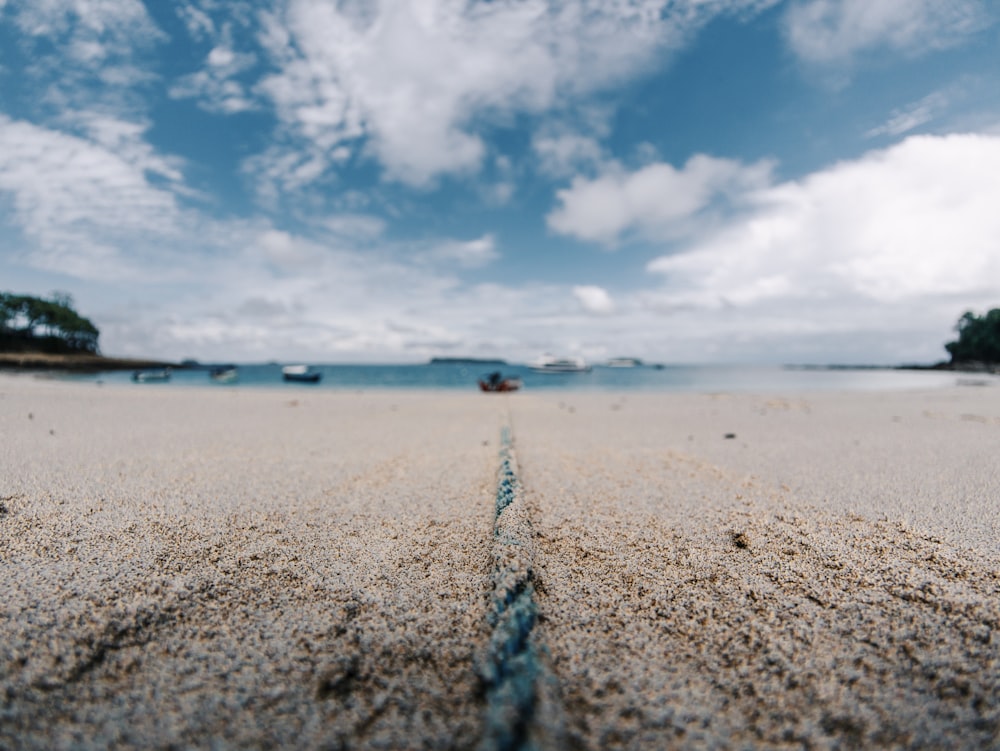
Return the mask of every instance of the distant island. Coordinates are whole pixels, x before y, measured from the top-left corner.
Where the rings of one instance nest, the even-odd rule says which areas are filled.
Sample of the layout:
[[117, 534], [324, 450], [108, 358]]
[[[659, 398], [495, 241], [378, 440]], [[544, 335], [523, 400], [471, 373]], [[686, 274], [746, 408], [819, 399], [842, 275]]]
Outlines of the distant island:
[[39, 352], [0, 352], [0, 370], [47, 371], [60, 371], [82, 373], [98, 373], [106, 371], [160, 369], [167, 367], [179, 367], [174, 363], [155, 360], [108, 357], [97, 354], [58, 354]]
[[433, 357], [428, 364], [451, 364], [474, 365], [507, 365], [506, 361], [502, 359], [468, 358], [457, 357]]

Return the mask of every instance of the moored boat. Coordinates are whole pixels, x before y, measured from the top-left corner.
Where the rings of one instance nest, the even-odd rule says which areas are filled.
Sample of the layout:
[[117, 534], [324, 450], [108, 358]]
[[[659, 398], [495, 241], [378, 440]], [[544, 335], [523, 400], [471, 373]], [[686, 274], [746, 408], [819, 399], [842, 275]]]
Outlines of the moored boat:
[[138, 383], [165, 382], [170, 380], [172, 371], [170, 367], [154, 370], [138, 370], [133, 372], [132, 380]]
[[500, 372], [494, 372], [478, 380], [478, 384], [480, 389], [485, 392], [509, 392], [518, 390], [522, 385], [522, 381], [518, 378], [503, 378]]
[[558, 357], [546, 354], [534, 362], [528, 365], [533, 371], [543, 373], [562, 373], [589, 372], [591, 368], [582, 357]]
[[319, 382], [322, 377], [322, 373], [308, 365], [303, 365], [290, 365], [282, 367], [282, 375], [284, 380], [292, 382], [315, 383]]
[[238, 380], [238, 368], [234, 365], [224, 365], [211, 368], [209, 372], [209, 376], [212, 381], [218, 383], [232, 383]]

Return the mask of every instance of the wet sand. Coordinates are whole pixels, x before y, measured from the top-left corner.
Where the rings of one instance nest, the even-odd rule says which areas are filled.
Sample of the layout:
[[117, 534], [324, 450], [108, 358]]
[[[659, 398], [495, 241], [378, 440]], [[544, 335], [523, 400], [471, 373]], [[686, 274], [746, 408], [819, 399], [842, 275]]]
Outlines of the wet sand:
[[[495, 583], [511, 569], [530, 596], [540, 705], [513, 737], [551, 747], [610, 748], [990, 747], [1000, 732], [1000, 533], [996, 450], [1000, 443], [1000, 389], [971, 387], [923, 392], [799, 396], [523, 393], [508, 396], [448, 393], [102, 387], [0, 375], [0, 748], [210, 747], [215, 748], [488, 748], [497, 693], [484, 666], [497, 639]], [[510, 425], [518, 486], [514, 527], [496, 522], [501, 428]]]

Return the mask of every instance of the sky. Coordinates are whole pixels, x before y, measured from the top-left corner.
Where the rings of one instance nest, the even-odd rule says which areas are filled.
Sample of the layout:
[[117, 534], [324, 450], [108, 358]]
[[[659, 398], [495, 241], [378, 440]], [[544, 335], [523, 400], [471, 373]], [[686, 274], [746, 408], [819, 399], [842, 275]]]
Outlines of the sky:
[[1000, 307], [1000, 5], [991, 0], [101, 0], [0, 0], [0, 290], [42, 296], [62, 291], [97, 325], [104, 354], [209, 361], [420, 362], [432, 357], [498, 357], [524, 363], [546, 352], [589, 359], [630, 356], [663, 363], [908, 363], [939, 361], [961, 313]]

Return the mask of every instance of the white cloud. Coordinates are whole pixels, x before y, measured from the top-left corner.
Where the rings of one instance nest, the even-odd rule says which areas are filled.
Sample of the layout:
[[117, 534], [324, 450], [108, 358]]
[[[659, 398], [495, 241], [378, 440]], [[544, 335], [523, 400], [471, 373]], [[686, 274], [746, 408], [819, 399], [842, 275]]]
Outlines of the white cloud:
[[139, 138], [144, 127], [107, 118], [86, 121], [97, 139], [87, 140], [0, 116], [0, 191], [12, 196], [13, 217], [25, 235], [37, 243], [36, 265], [89, 278], [111, 277], [117, 273], [113, 258], [125, 265], [125, 250], [137, 261], [143, 248], [122, 247], [121, 238], [168, 236], [173, 232], [179, 212], [173, 192], [153, 185], [148, 176], [152, 173], [169, 182], [181, 177], [174, 164], [154, 154]]
[[70, 105], [86, 109], [93, 108], [97, 99], [113, 102], [117, 107], [123, 106], [128, 88], [151, 77], [136, 64], [136, 55], [167, 38], [152, 20], [141, 0], [10, 0], [6, 9], [21, 34], [28, 40], [45, 39], [57, 52], [36, 55], [28, 73], [44, 82], [46, 99], [63, 106]]
[[535, 135], [532, 144], [533, 149], [540, 160], [539, 167], [543, 172], [556, 177], [567, 177], [582, 171], [590, 171], [598, 167], [604, 160], [604, 152], [596, 138], [569, 131], [555, 132], [549, 130]]
[[491, 235], [485, 235], [476, 239], [462, 242], [454, 241], [442, 244], [425, 254], [428, 260], [456, 263], [465, 268], [473, 268], [486, 265], [499, 258], [499, 253], [496, 249], [495, 238]]
[[254, 180], [254, 188], [260, 201], [269, 206], [276, 206], [283, 196], [318, 180], [331, 164], [342, 159], [336, 152], [328, 153], [310, 143], [298, 148], [281, 145], [273, 146], [262, 153], [247, 159], [243, 165], [244, 172]]
[[654, 163], [629, 173], [617, 165], [612, 165], [595, 179], [575, 178], [569, 188], [557, 192], [559, 206], [548, 215], [548, 225], [554, 231], [588, 241], [613, 244], [625, 233], [635, 230], [651, 235], [673, 236], [690, 228], [690, 223], [719, 199], [725, 197], [738, 201], [746, 192], [765, 186], [770, 179], [771, 163], [763, 162], [748, 166], [732, 160], [695, 155], [680, 170], [667, 163]]
[[340, 144], [363, 149], [382, 164], [390, 178], [421, 186], [443, 173], [468, 173], [478, 170], [488, 150], [476, 130], [482, 123], [502, 121], [513, 113], [543, 113], [633, 75], [651, 65], [664, 50], [679, 49], [693, 31], [717, 14], [771, 6], [775, 0], [648, 0], [612, 4], [590, 0], [536, 0], [471, 3], [432, 0], [339, 5], [329, 1], [286, 0], [274, 14], [264, 14], [261, 44], [280, 71], [260, 82], [259, 92], [271, 100], [287, 128], [325, 154]]
[[[663, 277], [665, 287], [647, 299], [647, 304], [665, 311], [699, 310], [746, 332], [810, 333], [828, 335], [834, 332], [910, 331], [910, 327], [941, 325], [940, 337], [948, 334], [941, 323], [954, 320], [966, 306], [993, 303], [1000, 294], [1000, 212], [995, 211], [1000, 202], [1000, 137], [953, 134], [946, 137], [914, 136], [891, 148], [833, 166], [803, 179], [758, 191], [754, 211], [705, 236], [679, 253], [654, 260], [648, 268]], [[923, 331], [926, 342], [934, 333]]]
[[320, 224], [334, 235], [355, 241], [375, 240], [385, 232], [386, 224], [384, 220], [376, 216], [361, 214], [345, 214], [324, 218]]
[[817, 64], [848, 62], [857, 54], [880, 47], [887, 47], [908, 54], [917, 54], [954, 45], [968, 35], [981, 30], [990, 23], [990, 14], [983, 0], [807, 0], [790, 5], [786, 18], [786, 34], [791, 48], [803, 59]]
[[881, 125], [868, 131], [865, 135], [870, 138], [883, 135], [895, 137], [913, 130], [933, 120], [947, 109], [951, 98], [944, 92], [935, 92], [903, 108], [893, 111], [889, 119]]
[[252, 53], [235, 51], [233, 45], [231, 24], [225, 24], [222, 31], [215, 40], [215, 46], [209, 51], [203, 69], [181, 77], [169, 88], [169, 95], [174, 98], [196, 98], [201, 107], [208, 111], [230, 114], [256, 109], [258, 105], [239, 77], [257, 64], [257, 56]]
[[600, 315], [607, 315], [615, 312], [615, 305], [613, 300], [606, 290], [598, 286], [587, 285], [572, 287], [572, 293], [584, 311], [591, 314]]
[[139, 0], [11, 0], [9, 6], [13, 9], [15, 22], [21, 32], [34, 37], [56, 37], [68, 40], [70, 54], [79, 53], [77, 60], [89, 63], [115, 55], [131, 52], [138, 45], [143, 45], [162, 39], [162, 34], [148, 16], [144, 4]]
[[[74, 120], [93, 144], [143, 172], [161, 177], [178, 189], [183, 179], [181, 159], [166, 157], [157, 153], [144, 139], [145, 134], [149, 127], [149, 123], [123, 120], [104, 114], [83, 111], [74, 114]], [[46, 133], [43, 137], [59, 138], [55, 131], [39, 131], [35, 134]]]
[[203, 9], [190, 2], [183, 2], [175, 5], [175, 11], [187, 28], [188, 32], [193, 38], [198, 40], [214, 37], [216, 33], [215, 25], [208, 13]]

